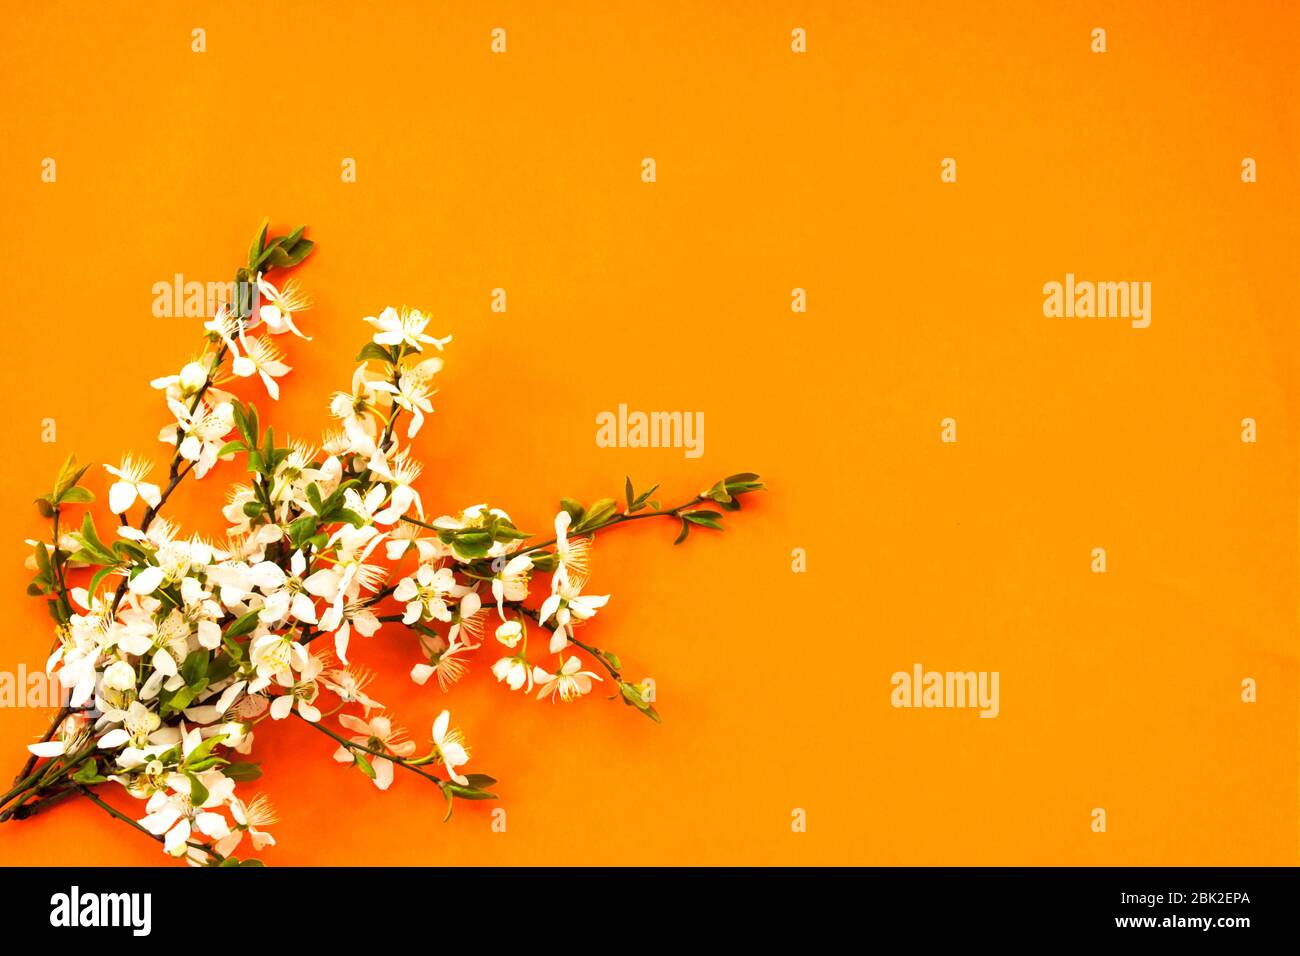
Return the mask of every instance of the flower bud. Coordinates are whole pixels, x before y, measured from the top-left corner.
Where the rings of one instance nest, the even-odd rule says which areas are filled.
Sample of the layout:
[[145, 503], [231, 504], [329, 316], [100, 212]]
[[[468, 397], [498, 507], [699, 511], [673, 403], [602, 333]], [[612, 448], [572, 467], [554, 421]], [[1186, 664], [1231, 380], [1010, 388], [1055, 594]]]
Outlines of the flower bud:
[[108, 689], [122, 691], [133, 689], [136, 683], [135, 671], [129, 663], [120, 660], [115, 662], [106, 669], [103, 676], [103, 686]]
[[184, 394], [194, 394], [206, 384], [208, 377], [207, 371], [199, 362], [189, 362], [182, 368], [180, 375], [180, 383]]
[[521, 623], [515, 619], [502, 624], [495, 630], [495, 636], [498, 641], [509, 648], [514, 648], [519, 642], [523, 635], [523, 628]]

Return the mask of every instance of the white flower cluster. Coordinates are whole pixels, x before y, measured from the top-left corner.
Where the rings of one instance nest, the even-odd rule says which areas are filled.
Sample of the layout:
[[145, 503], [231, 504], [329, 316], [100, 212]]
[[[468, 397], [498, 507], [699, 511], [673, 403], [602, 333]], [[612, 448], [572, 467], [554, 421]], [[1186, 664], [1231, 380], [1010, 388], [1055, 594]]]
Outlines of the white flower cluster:
[[[444, 690], [467, 672], [465, 656], [480, 645], [492, 603], [501, 622], [495, 637], [513, 652], [491, 666], [499, 681], [567, 701], [589, 692], [597, 676], [563, 654], [576, 624], [593, 616], [609, 597], [585, 595], [589, 540], [568, 538], [569, 512], [557, 515], [554, 552], [517, 552], [524, 538], [503, 511], [480, 504], [427, 522], [415, 483], [422, 469], [396, 437], [398, 417], [407, 412], [406, 438], [416, 436], [427, 414], [440, 358], [424, 353], [449, 342], [426, 334], [427, 314], [390, 308], [366, 320], [376, 329], [348, 390], [333, 394], [328, 407], [337, 424], [318, 450], [301, 443], [278, 446], [271, 428], [262, 433], [256, 409], [222, 388], [234, 379], [259, 377], [272, 399], [279, 396], [277, 380], [290, 370], [270, 337], [287, 332], [303, 337], [294, 318], [309, 306], [301, 291], [257, 277], [261, 306], [245, 319], [224, 310], [207, 324], [208, 348], [174, 375], [154, 380], [173, 416], [158, 437], [176, 447], [168, 488], [150, 481], [150, 465], [130, 456], [110, 472], [109, 507], [120, 519], [115, 542], [104, 544], [89, 515], [58, 549], [45, 545], [46, 556], [64, 569], [98, 567], [90, 587], [66, 587], [70, 605], [47, 669], [69, 690], [72, 714], [51, 740], [30, 746], [33, 755], [76, 763], [83, 784], [113, 780], [148, 804], [139, 825], [162, 838], [166, 852], [200, 863], [227, 859], [247, 832], [255, 849], [275, 841], [262, 829], [275, 819], [265, 801], [242, 802], [235, 784], [256, 774], [255, 766], [236, 759], [250, 752], [257, 723], [297, 716], [313, 725], [332, 716], [353, 736], [336, 735], [335, 759], [359, 766], [381, 790], [392, 784], [394, 764], [444, 767], [449, 795], [479, 797], [492, 778], [462, 774], [469, 751], [444, 710], [433, 723], [429, 755], [415, 759], [416, 746], [363, 691], [369, 675], [347, 667], [351, 634], [371, 636], [382, 626], [376, 605], [391, 596], [403, 611], [386, 618], [416, 630], [426, 657], [410, 674], [421, 685], [435, 672]], [[247, 455], [251, 482], [234, 486], [222, 511], [229, 525], [224, 543], [183, 536], [157, 512], [180, 478], [205, 476], [217, 461]], [[548, 648], [559, 656], [554, 673], [528, 663], [523, 615], [535, 558], [552, 566], [550, 595], [533, 619], [552, 628]], [[341, 666], [332, 668], [308, 645], [328, 634]], [[134, 525], [126, 516], [139, 501], [147, 510]], [[409, 557], [415, 566], [400, 577], [396, 568]], [[323, 714], [322, 692], [334, 698]]]
[[[247, 835], [254, 850], [275, 841], [266, 831], [276, 816], [263, 798], [245, 801], [235, 790], [261, 773], [246, 757], [261, 722], [294, 719], [334, 740], [334, 756], [387, 790], [399, 767], [436, 784], [448, 801], [492, 799], [493, 777], [462, 771], [471, 754], [445, 709], [433, 719], [425, 753], [365, 691], [372, 675], [349, 664], [353, 633], [366, 639], [391, 622], [414, 634], [423, 654], [409, 674], [421, 686], [435, 674], [443, 691], [463, 677], [490, 629], [504, 651], [490, 670], [508, 689], [566, 702], [589, 694], [601, 677], [569, 649], [577, 648], [602, 668], [622, 701], [657, 721], [652, 683], [624, 681], [618, 656], [580, 641], [575, 629], [605, 606], [610, 596], [587, 594], [592, 536], [599, 530], [641, 518], [662, 517], [680, 523], [679, 543], [694, 526], [721, 530], [720, 512], [698, 507], [707, 501], [734, 512], [740, 495], [763, 487], [756, 474], [731, 475], [678, 507], [666, 509], [627, 480], [625, 512], [607, 497], [588, 506], [563, 498], [551, 541], [531, 545], [506, 512], [481, 504], [429, 519], [416, 484], [422, 469], [407, 445], [426, 421], [446, 339], [428, 334], [429, 316], [417, 310], [388, 308], [366, 320], [374, 329], [349, 386], [328, 400], [334, 425], [317, 446], [279, 440], [252, 403], [225, 389], [243, 380], [258, 380], [273, 401], [289, 368], [275, 338], [288, 333], [306, 340], [297, 322], [310, 303], [292, 281], [277, 288], [263, 272], [298, 265], [313, 249], [301, 230], [269, 239], [264, 226], [236, 280], [259, 291], [253, 305], [223, 309], [207, 324], [205, 350], [176, 374], [155, 379], [172, 417], [158, 437], [175, 448], [164, 482], [151, 480], [151, 465], [130, 455], [109, 471], [108, 506], [119, 522], [107, 541], [88, 510], [75, 531], [66, 523], [71, 507], [95, 501], [71, 457], [36, 507], [54, 526], [49, 542], [33, 542], [31, 594], [47, 599], [58, 637], [47, 668], [68, 691], [69, 700], [0, 804], [0, 821], [39, 812], [55, 800], [80, 793], [121, 818], [93, 789], [112, 781], [146, 804], [135, 825], [158, 838], [167, 852], [201, 865], [251, 865], [232, 856]], [[230, 489], [222, 513], [228, 526], [221, 542], [183, 534], [159, 513], [178, 484], [240, 456], [250, 477]], [[529, 657], [529, 624], [542, 629], [550, 669]], [[528, 605], [537, 573], [551, 576], [539, 606]], [[327, 636], [329, 653], [310, 646]]]

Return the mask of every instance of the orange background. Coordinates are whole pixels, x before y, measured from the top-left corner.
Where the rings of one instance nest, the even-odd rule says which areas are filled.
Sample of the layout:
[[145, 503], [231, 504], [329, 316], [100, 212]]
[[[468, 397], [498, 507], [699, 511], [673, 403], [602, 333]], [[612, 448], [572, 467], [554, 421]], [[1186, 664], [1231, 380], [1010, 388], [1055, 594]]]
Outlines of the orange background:
[[[198, 320], [152, 318], [153, 282], [228, 279], [263, 214], [281, 231], [304, 221], [319, 250], [297, 274], [316, 302], [291, 350], [276, 432], [315, 439], [369, 329], [359, 318], [402, 302], [432, 310], [437, 334], [453, 334], [434, 417], [417, 439], [425, 504], [435, 515], [488, 499], [546, 538], [557, 497], [618, 495], [625, 473], [675, 503], [732, 471], [761, 471], [772, 491], [714, 533], [673, 548], [668, 524], [644, 521], [598, 541], [593, 592], [615, 595], [586, 634], [658, 682], [662, 727], [599, 695], [567, 707], [512, 696], [490, 678], [488, 645], [450, 697], [408, 681], [414, 642], [396, 625], [354, 645], [354, 659], [382, 671], [373, 691], [419, 739], [445, 704], [475, 747], [470, 769], [498, 776], [508, 832], [490, 832], [490, 804], [463, 805], [445, 826], [440, 795], [405, 773], [386, 795], [330, 760], [331, 742], [292, 721], [258, 730], [259, 786], [282, 813], [268, 864], [1296, 864], [1297, 854], [1297, 69], [1300, 17], [1295, 3], [699, 3], [85, 4], [9, 2], [3, 18], [0, 278], [6, 291], [5, 383], [0, 668], [40, 667], [50, 636], [45, 609], [24, 595], [23, 540], [46, 532], [30, 503], [66, 454], [113, 464], [126, 449], [167, 461], [155, 434], [168, 417], [148, 379], [175, 371], [199, 344]], [[0, 863], [162, 864], [158, 846], [82, 804], [0, 829]], [[1000, 670], [1002, 715], [892, 709], [889, 676], [918, 662], [938, 670]], [[1083, 279], [1152, 281], [1153, 325], [1043, 318], [1041, 286], [1070, 270]], [[705, 411], [706, 454], [595, 447], [595, 414], [618, 407]], [[230, 465], [176, 493], [174, 514], [199, 531], [220, 532], [214, 505], [240, 473]], [[0, 710], [0, 751], [15, 770], [47, 712]], [[508, 29], [508, 54], [488, 52], [494, 26]], [[1090, 573], [1091, 548], [1108, 549], [1109, 573]], [[940, 444], [939, 421], [957, 419], [959, 443]], [[489, 312], [491, 288], [507, 288], [509, 312]], [[808, 314], [790, 313], [793, 287], [808, 289]], [[1243, 156], [1258, 160], [1259, 183], [1240, 182]], [[958, 159], [958, 183], [939, 182], [944, 156]], [[1090, 832], [1091, 808], [1107, 808], [1108, 833]], [[1257, 445], [1238, 437], [1245, 416], [1259, 421]], [[190, 52], [191, 28], [207, 29], [207, 53]], [[40, 182], [42, 158], [57, 159], [58, 183]], [[1238, 699], [1246, 676], [1258, 680], [1258, 704]], [[789, 51], [795, 26], [808, 30], [808, 53]], [[1108, 30], [1108, 53], [1089, 52], [1096, 26]], [[57, 444], [40, 442], [41, 419], [57, 420]], [[808, 573], [791, 573], [793, 547], [807, 549]], [[357, 160], [358, 182], [340, 182], [342, 158]], [[645, 156], [657, 159], [658, 182], [639, 181]], [[807, 833], [790, 832], [793, 808], [808, 811]]]

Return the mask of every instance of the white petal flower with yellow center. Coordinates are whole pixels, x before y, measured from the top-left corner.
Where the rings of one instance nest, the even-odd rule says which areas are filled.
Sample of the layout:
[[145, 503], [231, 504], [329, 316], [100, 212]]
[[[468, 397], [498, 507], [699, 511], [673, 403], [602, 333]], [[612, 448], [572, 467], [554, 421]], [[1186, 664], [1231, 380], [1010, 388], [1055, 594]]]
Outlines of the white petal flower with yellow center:
[[362, 364], [354, 371], [350, 392], [338, 391], [331, 398], [330, 413], [342, 422], [347, 435], [362, 434], [372, 439], [377, 435], [376, 419], [385, 417], [384, 409], [392, 403], [391, 395], [396, 393], [397, 389], [388, 379], [377, 373], [371, 372], [366, 364]]
[[492, 671], [499, 682], [505, 682], [512, 691], [525, 688], [525, 693], [531, 692], [534, 682], [533, 669], [522, 653], [516, 655], [500, 658], [492, 666]]
[[212, 319], [204, 323], [203, 328], [220, 339], [233, 356], [237, 358], [240, 355], [235, 339], [242, 336], [244, 325], [228, 311], [227, 306], [223, 304], [219, 307], [217, 312]]
[[295, 280], [289, 280], [279, 289], [259, 274], [257, 280], [257, 286], [262, 300], [258, 309], [258, 317], [270, 333], [277, 335], [289, 332], [305, 340], [310, 341], [296, 326], [293, 319], [293, 314], [305, 311], [310, 308], [310, 300], [299, 288]]
[[429, 398], [433, 392], [429, 384], [434, 374], [442, 368], [442, 360], [434, 357], [405, 370], [398, 380], [397, 393], [393, 399], [395, 405], [410, 412], [411, 420], [407, 432], [407, 438], [414, 438], [422, 427], [425, 413], [432, 413], [433, 408]]
[[556, 515], [555, 523], [557, 568], [552, 581], [552, 593], [558, 592], [562, 584], [566, 584], [576, 591], [580, 591], [588, 580], [590, 571], [590, 538], [582, 537], [570, 540], [567, 532], [573, 518], [568, 512], [562, 510]]
[[415, 575], [403, 578], [398, 584], [393, 595], [395, 599], [406, 604], [402, 622], [408, 625], [424, 619], [430, 619], [446, 622], [452, 621], [452, 614], [447, 601], [448, 597], [459, 598], [470, 589], [457, 583], [450, 568], [435, 568], [431, 565], [426, 564], [420, 566]]
[[64, 720], [50, 740], [27, 745], [27, 748], [32, 755], [42, 758], [52, 758], [60, 756], [70, 751], [76, 751], [85, 739], [90, 724], [83, 716], [73, 714]]
[[[415, 742], [406, 738], [405, 730], [393, 726], [389, 717], [384, 714], [375, 715], [367, 721], [347, 714], [340, 714], [338, 719], [342, 726], [355, 732], [350, 741], [371, 751], [387, 751], [398, 757], [407, 758], [416, 751]], [[387, 790], [391, 784], [394, 776], [393, 762], [389, 759], [363, 752], [363, 757], [369, 762], [375, 774], [372, 781], [379, 790]], [[333, 754], [334, 760], [341, 763], [352, 763], [356, 761], [356, 754], [346, 746], [340, 746]]]
[[539, 666], [534, 669], [533, 679], [541, 686], [538, 695], [538, 700], [549, 695], [554, 700], [557, 694], [561, 701], [568, 702], [589, 693], [592, 688], [592, 680], [602, 680], [595, 672], [581, 670], [581, 662], [577, 656], [570, 656], [556, 674], [549, 673]]
[[350, 667], [345, 669], [331, 669], [322, 674], [320, 681], [325, 688], [337, 696], [343, 704], [360, 703], [367, 713], [372, 709], [381, 708], [383, 705], [366, 695], [365, 688], [374, 680], [374, 674], [367, 669]]
[[159, 715], [147, 709], [139, 700], [131, 702], [124, 718], [124, 726], [109, 731], [99, 738], [98, 745], [100, 749], [112, 749], [130, 743], [139, 748], [143, 748], [149, 745], [148, 736], [160, 727], [161, 719]]
[[443, 763], [451, 779], [463, 786], [468, 784], [468, 779], [459, 773], [456, 768], [466, 763], [470, 757], [469, 747], [465, 744], [463, 734], [458, 728], [449, 728], [450, 715], [448, 711], [444, 709], [435, 720], [432, 730], [435, 759]]
[[159, 434], [159, 440], [176, 445], [178, 432], [181, 438], [178, 449], [181, 458], [195, 462], [193, 470], [197, 478], [202, 478], [215, 463], [224, 438], [234, 426], [233, 408], [229, 402], [222, 402], [211, 408], [203, 401], [199, 400], [193, 411], [175, 399], [169, 399], [168, 405], [177, 422], [164, 427]]
[[419, 685], [424, 685], [431, 676], [437, 675], [440, 688], [445, 692], [465, 675], [468, 669], [467, 665], [461, 658], [464, 653], [472, 648], [458, 641], [454, 635], [449, 642], [439, 638], [434, 642], [426, 643], [422, 635], [421, 644], [429, 655], [428, 662], [414, 665], [410, 673], [411, 679]]
[[[523, 601], [528, 595], [533, 563], [529, 554], [521, 554], [510, 559], [494, 574], [491, 584], [492, 594], [497, 603], [499, 617], [505, 619], [503, 602], [508, 600], [514, 602]], [[500, 562], [505, 559], [496, 559]]]
[[[610, 595], [582, 595], [577, 586], [567, 581], [561, 581], [554, 593], [543, 602], [539, 612], [539, 623], [544, 625], [553, 615], [556, 622], [551, 638], [550, 649], [552, 653], [559, 653], [566, 646], [576, 624], [594, 617], [598, 609], [606, 605]], [[557, 569], [552, 585], [560, 575]]]
[[422, 465], [410, 457], [409, 449], [405, 449], [396, 456], [389, 467], [387, 479], [390, 486], [390, 494], [387, 506], [373, 515], [374, 521], [381, 524], [391, 524], [396, 522], [414, 506], [418, 515], [423, 516], [422, 502], [418, 493], [413, 486], [422, 472]]
[[298, 680], [281, 695], [272, 700], [269, 710], [271, 718], [275, 720], [285, 719], [296, 708], [300, 716], [312, 723], [319, 722], [322, 716], [320, 710], [313, 705], [319, 693], [317, 679], [323, 669], [323, 662], [315, 655], [309, 656], [300, 670]]
[[277, 624], [290, 616], [301, 622], [312, 625], [319, 623], [313, 598], [305, 589], [302, 577], [306, 570], [306, 559], [300, 548], [290, 558], [289, 574], [271, 561], [260, 562], [252, 568], [253, 581], [265, 596], [258, 618], [268, 625]]
[[151, 508], [157, 508], [161, 500], [161, 491], [159, 485], [144, 481], [152, 467], [152, 463], [138, 460], [128, 454], [117, 469], [107, 464], [103, 467], [118, 479], [109, 488], [109, 509], [115, 514], [122, 514], [132, 506], [138, 497]]
[[239, 845], [245, 832], [247, 832], [254, 850], [262, 850], [265, 846], [277, 844], [274, 838], [271, 834], [265, 832], [264, 828], [276, 824], [278, 820], [278, 816], [268, 799], [260, 794], [246, 805], [237, 797], [230, 797], [229, 809], [236, 825], [227, 837], [221, 839], [214, 846], [215, 851], [223, 857], [229, 857]]
[[196, 808], [193, 803], [193, 782], [185, 774], [173, 774], [167, 779], [174, 792], [157, 791], [146, 803], [146, 816], [137, 821], [143, 828], [157, 836], [164, 836], [164, 852], [179, 857], [186, 853], [191, 836], [196, 830], [203, 835], [218, 840], [228, 836], [230, 832], [226, 817], [209, 809], [221, 806], [233, 795], [234, 781], [224, 777], [218, 772], [209, 772], [197, 776], [209, 794]]
[[365, 321], [379, 330], [373, 335], [373, 341], [377, 344], [387, 346], [404, 345], [417, 351], [422, 351], [421, 346], [425, 344], [432, 345], [440, 351], [453, 338], [450, 336], [440, 339], [427, 335], [424, 331], [431, 317], [418, 310], [410, 310], [403, 308], [400, 312], [391, 306], [384, 309], [378, 317], [366, 317]]
[[283, 376], [292, 370], [282, 361], [285, 352], [265, 337], [248, 339], [240, 337], [245, 350], [244, 355], [236, 357], [232, 364], [232, 370], [236, 376], [247, 378], [256, 375], [260, 376], [271, 398], [278, 399], [280, 391], [275, 379]]

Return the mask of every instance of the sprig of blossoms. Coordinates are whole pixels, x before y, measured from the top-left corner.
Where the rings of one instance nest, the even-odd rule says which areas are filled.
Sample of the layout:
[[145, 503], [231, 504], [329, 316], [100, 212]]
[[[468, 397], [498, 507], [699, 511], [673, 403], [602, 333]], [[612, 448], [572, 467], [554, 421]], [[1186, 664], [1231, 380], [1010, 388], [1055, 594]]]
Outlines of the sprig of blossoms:
[[[174, 448], [165, 481], [135, 455], [110, 468], [109, 507], [119, 520], [112, 534], [102, 533], [88, 508], [73, 531], [66, 524], [75, 508], [95, 501], [74, 458], [67, 461], [37, 509], [53, 522], [49, 541], [33, 542], [31, 593], [48, 600], [57, 639], [46, 666], [70, 696], [1, 803], [0, 820], [30, 816], [67, 796], [81, 794], [157, 839], [167, 853], [201, 865], [237, 865], [236, 849], [270, 846], [276, 814], [263, 798], [237, 793], [261, 774], [249, 757], [260, 725], [295, 719], [334, 740], [333, 757], [388, 790], [400, 769], [434, 783], [448, 801], [493, 799], [494, 777], [465, 771], [472, 750], [446, 708], [437, 708], [423, 748], [367, 690], [372, 675], [349, 660], [358, 644], [388, 625], [411, 633], [419, 653], [409, 676], [446, 692], [470, 673], [488, 636], [506, 652], [485, 663], [502, 686], [566, 704], [588, 695], [607, 680], [622, 701], [658, 721], [651, 683], [624, 680], [618, 656], [580, 639], [583, 629], [611, 599], [592, 592], [592, 541], [597, 534], [629, 521], [663, 516], [680, 524], [679, 544], [694, 526], [721, 530], [722, 511], [739, 511], [741, 496], [763, 487], [756, 474], [731, 475], [673, 509], [625, 483], [624, 508], [606, 498], [586, 507], [566, 497], [554, 519], [554, 538], [536, 543], [501, 509], [481, 503], [430, 518], [417, 485], [422, 469], [409, 444], [433, 412], [434, 382], [451, 337], [431, 334], [428, 313], [390, 307], [365, 320], [375, 331], [360, 352], [350, 386], [327, 400], [333, 425], [317, 444], [279, 438], [252, 401], [226, 389], [264, 391], [273, 402], [290, 367], [276, 337], [290, 335], [310, 342], [300, 324], [311, 303], [293, 279], [275, 284], [267, 274], [301, 264], [314, 247], [301, 230], [271, 238], [264, 224], [235, 280], [254, 295], [227, 306], [205, 325], [205, 347], [176, 373], [154, 379], [170, 415], [158, 438]], [[223, 541], [188, 534], [158, 514], [173, 491], [190, 474], [197, 480], [240, 458], [246, 476], [231, 487], [220, 510], [228, 525]], [[144, 803], [138, 816], [123, 815], [98, 795], [110, 783]], [[530, 649], [530, 624], [544, 636]]]

